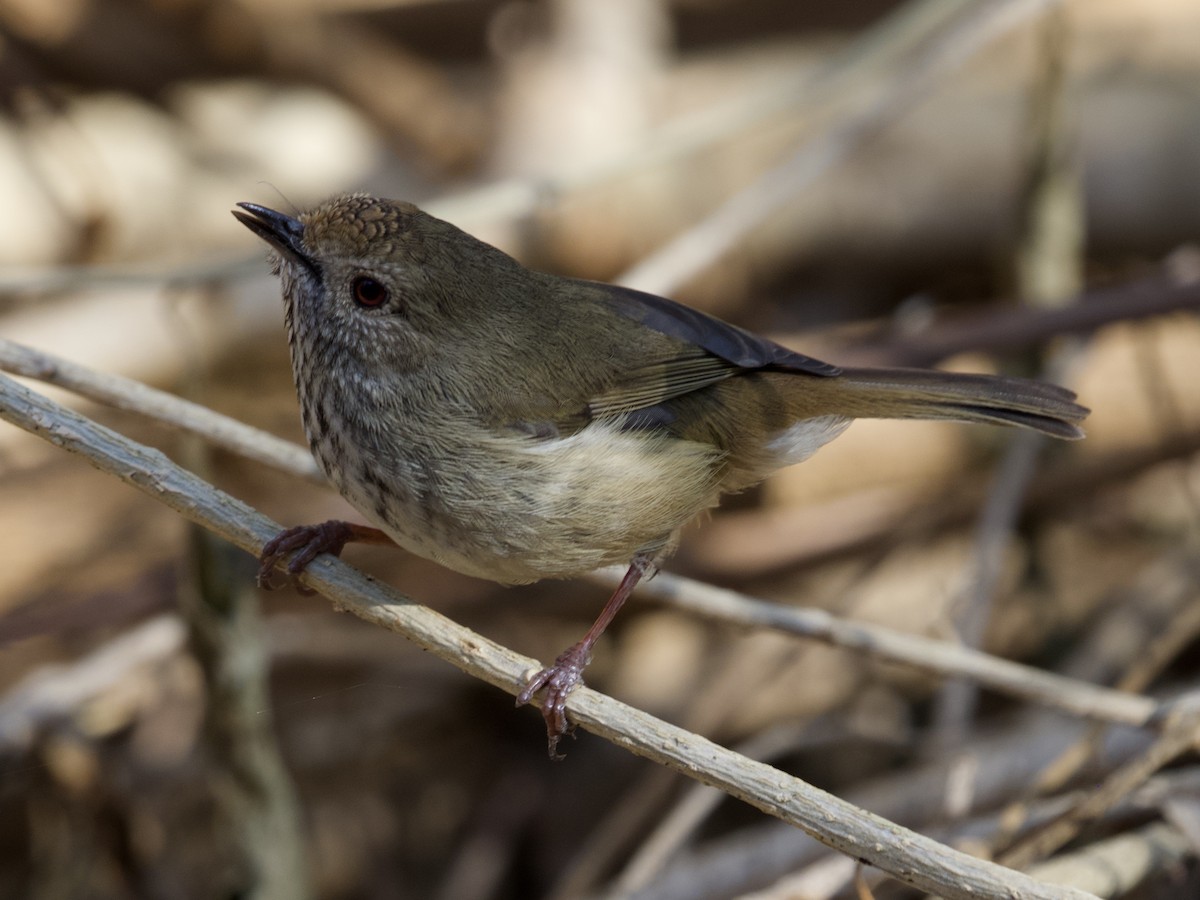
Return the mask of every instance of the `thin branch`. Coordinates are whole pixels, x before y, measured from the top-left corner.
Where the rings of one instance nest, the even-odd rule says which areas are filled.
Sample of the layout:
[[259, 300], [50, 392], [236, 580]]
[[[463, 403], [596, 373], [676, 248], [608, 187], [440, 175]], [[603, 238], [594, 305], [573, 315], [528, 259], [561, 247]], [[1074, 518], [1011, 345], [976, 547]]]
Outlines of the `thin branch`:
[[[779, 879], [819, 859], [826, 852], [819, 844], [795, 829], [771, 820], [711, 838], [673, 863], [656, 879], [653, 891], [645, 892], [657, 900], [692, 900], [696, 897], [738, 896]], [[972, 738], [970, 750], [980, 763], [975, 775], [972, 811], [994, 810], [1036, 777], [1039, 770], [1086, 729], [1084, 724], [1041, 713], [1019, 715], [1013, 726]], [[944, 792], [947, 774], [944, 760], [915, 760], [846, 788], [853, 803], [917, 829], [933, 831], [945, 820]], [[1123, 728], [1107, 731], [1103, 758], [1111, 767], [1125, 761], [1150, 744], [1149, 736], [1142, 731]]]
[[195, 435], [218, 447], [316, 483], [326, 483], [310, 453], [302, 447], [187, 400], [115, 374], [99, 372], [45, 352], [36, 350], [0, 337], [0, 370], [42, 381], [115, 408], [135, 412]]
[[1194, 312], [1200, 307], [1200, 283], [1193, 281], [1177, 282], [1158, 275], [1108, 288], [1100, 288], [1084, 292], [1064, 307], [1045, 309], [998, 305], [983, 312], [935, 324], [928, 330], [915, 335], [891, 335], [837, 350], [837, 363], [847, 365], [930, 366], [956, 354], [978, 351], [997, 353], [1022, 350], [1064, 335], [1087, 335], [1113, 323], [1139, 321], [1183, 311]]
[[1154, 822], [1129, 832], [1119, 834], [1036, 866], [1035, 871], [1044, 877], [1052, 879], [1070, 879], [1072, 883], [1081, 883], [1102, 898], [1125, 898], [1148, 878], [1170, 872], [1195, 858], [1195, 847], [1175, 826], [1161, 822]]
[[[767, 628], [820, 641], [886, 662], [903, 664], [936, 675], [970, 678], [991, 689], [1078, 716], [1099, 721], [1143, 727], [1153, 725], [1161, 706], [1151, 698], [1102, 687], [1023, 665], [953, 643], [896, 631], [880, 626], [841, 619], [821, 609], [782, 606], [748, 597], [736, 592], [665, 573], [639, 587], [637, 594], [708, 619], [744, 627]], [[606, 568], [591, 578], [611, 587], [617, 574]]]
[[1095, 820], [1179, 756], [1200, 746], [1200, 695], [1187, 695], [1176, 700], [1176, 708], [1162, 717], [1166, 726], [1159, 738], [1142, 753], [1110, 775], [1096, 790], [1053, 822], [1016, 843], [998, 857], [1007, 864], [1024, 867], [1048, 857], [1072, 839], [1088, 823]]
[[[622, 747], [713, 786], [799, 828], [833, 848], [888, 872], [905, 883], [956, 900], [1023, 897], [1058, 900], [1091, 896], [1073, 889], [1042, 884], [1024, 875], [969, 856], [868, 813], [765, 764], [758, 763], [587, 688], [579, 688], [568, 701], [572, 720]], [[0, 416], [64, 449], [84, 456], [91, 464], [138, 489], [246, 551], [257, 554], [280, 527], [260, 513], [172, 463], [160, 452], [137, 444], [41, 396], [5, 376], [0, 376]], [[331, 599], [335, 606], [402, 635], [468, 674], [515, 694], [536, 662], [513, 652], [382, 585], [335, 558], [324, 556], [309, 566], [302, 581]]]
[[[1161, 849], [1174, 849], [1162, 855], [1138, 854], [1140, 829], [1112, 839], [1103, 840], [1029, 868], [1031, 873], [1056, 873], [1055, 882], [1082, 885], [1104, 897], [1118, 897], [1135, 885], [1139, 879], [1195, 856], [1195, 846], [1178, 835]], [[1100, 824], [1107, 832], [1123, 827], [1126, 823], [1160, 815], [1164, 804], [1172, 797], [1190, 797], [1200, 786], [1200, 771], [1193, 767], [1159, 773], [1109, 811]], [[825, 853], [758, 893], [746, 895], [753, 900], [783, 900], [800, 897], [832, 897], [853, 878], [854, 862], [834, 854]], [[1012, 812], [1004, 810], [932, 827], [928, 831], [948, 844], [978, 846], [992, 843], [997, 834], [1007, 829]], [[1035, 801], [1025, 811], [1022, 828], [1048, 822], [1090, 793], [1090, 788], [1085, 788]], [[1104, 862], [1107, 853], [1121, 849], [1137, 854], [1106, 869]], [[1133, 844], [1122, 843], [1124, 837], [1135, 837]], [[879, 875], [873, 880], [881, 882], [885, 876]]]

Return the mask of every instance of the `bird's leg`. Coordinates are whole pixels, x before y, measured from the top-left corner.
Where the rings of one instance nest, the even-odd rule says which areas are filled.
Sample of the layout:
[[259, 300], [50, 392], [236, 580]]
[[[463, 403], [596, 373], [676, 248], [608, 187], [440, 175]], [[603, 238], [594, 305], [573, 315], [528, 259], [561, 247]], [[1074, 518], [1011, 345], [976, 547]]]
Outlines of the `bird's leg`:
[[[380, 529], [339, 520], [329, 520], [320, 524], [296, 526], [282, 531], [265, 545], [260, 556], [260, 564], [257, 580], [260, 587], [271, 589], [278, 587], [272, 580], [273, 570], [290, 554], [294, 553], [285, 570], [291, 579], [298, 575], [320, 554], [327, 553], [338, 556], [348, 542], [361, 542], [396, 546], [393, 540]], [[297, 589], [304, 593], [314, 593], [309, 589], [297, 585]]]
[[621, 608], [641, 579], [652, 576], [656, 570], [653, 554], [643, 552], [635, 555], [623, 579], [605, 604], [600, 614], [581, 640], [560, 654], [552, 665], [533, 676], [515, 700], [518, 706], [529, 703], [539, 690], [547, 689], [541, 710], [547, 729], [550, 757], [556, 759], [562, 758], [556, 751], [558, 741], [568, 730], [565, 708], [567, 697], [576, 685], [582, 681], [582, 672], [590, 661], [593, 646]]

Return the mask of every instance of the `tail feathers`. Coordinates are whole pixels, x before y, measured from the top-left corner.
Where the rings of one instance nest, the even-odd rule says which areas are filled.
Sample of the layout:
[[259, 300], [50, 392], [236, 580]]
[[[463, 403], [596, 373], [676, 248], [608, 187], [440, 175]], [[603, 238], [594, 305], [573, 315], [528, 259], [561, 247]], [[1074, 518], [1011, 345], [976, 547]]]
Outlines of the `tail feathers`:
[[881, 369], [847, 369], [835, 380], [840, 383], [846, 408], [837, 410], [842, 414], [856, 417], [940, 419], [969, 422], [981, 422], [1029, 428], [1057, 438], [1072, 440], [1085, 436], [1078, 425], [1090, 411], [1075, 402], [1076, 395], [1068, 389], [1047, 383], [1012, 377], [921, 370]]

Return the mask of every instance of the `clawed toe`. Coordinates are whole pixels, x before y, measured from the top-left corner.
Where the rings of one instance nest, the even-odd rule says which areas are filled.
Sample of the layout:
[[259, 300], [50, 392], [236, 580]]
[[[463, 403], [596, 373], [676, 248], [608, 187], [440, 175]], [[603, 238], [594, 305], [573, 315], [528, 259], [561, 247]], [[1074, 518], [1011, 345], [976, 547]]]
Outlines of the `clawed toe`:
[[539, 672], [530, 679], [516, 698], [517, 706], [528, 704], [539, 691], [546, 690], [541, 710], [547, 731], [549, 756], [553, 759], [564, 758], [556, 751], [559, 740], [573, 731], [567, 719], [565, 707], [571, 691], [582, 682], [582, 673], [588, 661], [588, 649], [576, 644], [559, 656], [553, 665]]
[[348, 540], [354, 538], [350, 524], [335, 519], [318, 524], [297, 526], [284, 530], [265, 544], [261, 553], [257, 582], [260, 587], [270, 590], [283, 586], [274, 579], [274, 571], [290, 555], [286, 568], [288, 579], [301, 594], [313, 594], [313, 590], [297, 583], [295, 579], [320, 554], [329, 553], [335, 556], [340, 554]]

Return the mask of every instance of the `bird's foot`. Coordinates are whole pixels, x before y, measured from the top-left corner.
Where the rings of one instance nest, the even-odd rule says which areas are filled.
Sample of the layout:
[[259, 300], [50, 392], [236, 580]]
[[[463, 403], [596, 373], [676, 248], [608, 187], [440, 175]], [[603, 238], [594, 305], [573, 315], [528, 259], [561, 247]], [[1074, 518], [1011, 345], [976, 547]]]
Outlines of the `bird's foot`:
[[266, 590], [282, 587], [273, 579], [274, 571], [289, 555], [293, 554], [285, 569], [288, 579], [301, 594], [314, 594], [312, 590], [294, 581], [319, 554], [328, 553], [338, 557], [346, 543], [357, 539], [356, 530], [361, 527], [341, 520], [330, 520], [319, 524], [295, 526], [280, 532], [263, 547], [257, 579], [258, 585]]
[[567, 720], [565, 709], [568, 696], [575, 687], [582, 682], [582, 674], [590, 659], [590, 647], [581, 641], [560, 654], [553, 664], [532, 677], [517, 697], [516, 702], [518, 706], [530, 703], [534, 696], [544, 688], [546, 693], [542, 705], [542, 714], [546, 725], [549, 755], [553, 759], [562, 759], [563, 755], [556, 752], [559, 739], [573, 731]]

